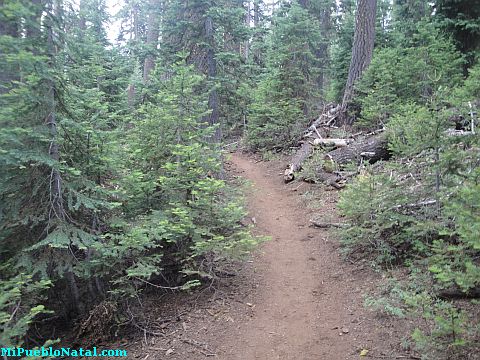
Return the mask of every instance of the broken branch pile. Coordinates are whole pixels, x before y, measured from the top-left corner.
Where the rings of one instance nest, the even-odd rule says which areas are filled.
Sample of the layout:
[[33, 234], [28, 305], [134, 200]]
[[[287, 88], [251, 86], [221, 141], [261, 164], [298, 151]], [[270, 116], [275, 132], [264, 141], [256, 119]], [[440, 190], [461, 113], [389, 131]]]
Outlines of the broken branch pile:
[[323, 112], [308, 128], [303, 138], [302, 145], [293, 157], [291, 162], [286, 169], [284, 173], [284, 181], [289, 182], [295, 180], [295, 174], [302, 168], [302, 164], [312, 155], [316, 147], [321, 146], [329, 146], [334, 148], [325, 154], [321, 168], [316, 168], [316, 179], [338, 188], [342, 186], [338, 184], [344, 180], [346, 176], [340, 175], [340, 171], [343, 165], [354, 163], [358, 165], [364, 161], [372, 163], [389, 158], [388, 146], [386, 137], [382, 129], [368, 134], [359, 133], [347, 138], [332, 138], [328, 137], [332, 129], [337, 129], [334, 125], [337, 118], [341, 112], [341, 106], [328, 105]]

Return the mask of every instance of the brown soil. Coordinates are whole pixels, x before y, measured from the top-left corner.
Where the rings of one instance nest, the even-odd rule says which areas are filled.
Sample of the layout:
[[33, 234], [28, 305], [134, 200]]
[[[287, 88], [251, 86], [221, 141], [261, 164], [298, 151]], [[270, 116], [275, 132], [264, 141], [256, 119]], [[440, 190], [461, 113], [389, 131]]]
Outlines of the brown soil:
[[[118, 341], [117, 347], [127, 347], [131, 358], [150, 359], [201, 359], [208, 357], [225, 360], [275, 360], [334, 360], [359, 359], [362, 349], [368, 350], [367, 358], [410, 358], [401, 353], [400, 343], [409, 325], [387, 317], [379, 317], [363, 307], [363, 297], [383, 280], [362, 262], [354, 264], [344, 261], [339, 254], [338, 243], [328, 231], [309, 227], [309, 221], [312, 217], [335, 220], [336, 192], [330, 192], [299, 183], [284, 184], [281, 177], [284, 161], [260, 162], [246, 155], [235, 153], [227, 167], [230, 173], [248, 179], [252, 185], [246, 193], [250, 219], [255, 225], [255, 233], [271, 237], [255, 254], [250, 262], [232, 265], [230, 271], [238, 274], [188, 296], [176, 294], [154, 299], [143, 305], [149, 309], [150, 320], [141, 326], [145, 331], [133, 340]], [[314, 210], [306, 204], [320, 204]]]
[[341, 268], [341, 264], [336, 254], [324, 249], [326, 234], [308, 227], [309, 216], [287, 186], [282, 184], [282, 178], [245, 157], [236, 155], [232, 161], [248, 180], [254, 184], [254, 190], [248, 198], [250, 215], [256, 219], [258, 233], [270, 236], [271, 240], [264, 245], [256, 259], [256, 272], [262, 277], [255, 305], [255, 316], [239, 328], [234, 338], [227, 338], [225, 344], [222, 348], [223, 358], [228, 359], [347, 359], [350, 354], [356, 352], [352, 348], [355, 330], [352, 326], [352, 305], [350, 299], [352, 291]]

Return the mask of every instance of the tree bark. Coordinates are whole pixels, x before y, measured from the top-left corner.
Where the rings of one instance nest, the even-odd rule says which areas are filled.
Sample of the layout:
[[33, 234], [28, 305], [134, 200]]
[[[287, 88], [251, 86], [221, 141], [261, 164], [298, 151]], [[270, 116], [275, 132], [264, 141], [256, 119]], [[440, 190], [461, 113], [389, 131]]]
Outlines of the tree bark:
[[[350, 142], [350, 139], [315, 139], [314, 142], [323, 143], [332, 143], [340, 147], [325, 154], [323, 163], [321, 168], [316, 169], [316, 174], [317, 180], [331, 184], [343, 178], [334, 173], [339, 170], [344, 165], [350, 163], [358, 164], [362, 161], [367, 161], [371, 163], [381, 160], [385, 160], [389, 158], [388, 143], [385, 134], [381, 134], [368, 137], [362, 141], [354, 142]], [[309, 158], [313, 151], [314, 147], [310, 142], [304, 142], [293, 158], [291, 163], [289, 164], [284, 173], [284, 181], [287, 182], [294, 180], [296, 172], [300, 170], [304, 161]]]
[[136, 92], [135, 85], [130, 83], [127, 89], [127, 103], [129, 108], [133, 108], [135, 104]]
[[371, 61], [373, 53], [375, 37], [375, 30], [376, 10], [377, 0], [358, 0], [357, 13], [356, 12], [355, 31], [352, 52], [352, 56], [350, 64], [348, 76], [343, 96], [342, 107], [343, 113], [346, 114], [347, 108], [354, 95], [354, 86], [356, 82], [362, 75], [362, 74], [369, 65]]
[[338, 148], [347, 146], [351, 143], [351, 139], [342, 139], [330, 138], [327, 138], [323, 139], [314, 139], [313, 141], [313, 145], [329, 145], [334, 146]]
[[304, 161], [309, 158], [313, 150], [313, 146], [307, 141], [302, 144], [301, 148], [297, 151], [295, 155], [292, 159], [292, 162], [288, 166], [284, 173], [284, 181], [287, 182], [294, 181], [295, 173], [300, 170]]
[[344, 165], [350, 163], [354, 163], [358, 164], [364, 160], [373, 163], [380, 160], [388, 159], [389, 157], [388, 145], [387, 138], [383, 132], [382, 134], [366, 138], [364, 141], [356, 142], [351, 143], [349, 146], [338, 148], [327, 153], [324, 158], [325, 162], [323, 167], [325, 171], [334, 172], [340, 165]]
[[330, 41], [327, 40], [331, 37], [330, 36], [332, 28], [331, 13], [331, 6], [334, 4], [328, 3], [322, 8], [320, 16], [320, 27], [322, 38], [321, 42], [315, 52], [316, 59], [319, 61], [320, 71], [317, 77], [317, 85], [319, 90], [323, 93], [325, 88], [325, 84], [326, 74], [328, 67], [329, 60], [329, 55], [328, 53]]
[[[134, 2], [132, 9], [133, 32], [134, 33], [129, 36], [133, 37], [133, 42], [137, 45], [140, 40], [140, 28], [139, 5]], [[127, 103], [130, 108], [134, 107], [136, 100], [136, 89], [134, 83], [129, 83], [127, 90]]]
[[79, 32], [79, 39], [82, 43], [84, 40], [87, 28], [86, 23], [86, 17], [87, 7], [86, 0], [81, 0], [79, 6], [79, 12], [78, 27], [80, 31]]
[[307, 0], [298, 0], [299, 5], [306, 9], [308, 6], [309, 1]]

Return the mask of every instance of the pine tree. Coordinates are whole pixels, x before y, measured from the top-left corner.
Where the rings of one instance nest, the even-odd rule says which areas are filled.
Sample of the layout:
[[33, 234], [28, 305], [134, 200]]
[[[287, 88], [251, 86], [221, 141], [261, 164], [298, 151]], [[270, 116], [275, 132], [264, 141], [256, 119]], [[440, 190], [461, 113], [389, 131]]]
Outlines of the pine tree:
[[372, 58], [375, 39], [375, 25], [377, 1], [375, 0], [359, 0], [357, 7], [354, 38], [352, 48], [352, 55], [342, 102], [342, 108], [345, 113], [348, 105], [352, 99], [354, 94], [354, 85], [368, 66]]
[[271, 150], [278, 148], [285, 148], [294, 144], [308, 117], [319, 104], [319, 94], [317, 83], [320, 65], [315, 55], [322, 38], [318, 21], [309, 14], [307, 10], [297, 4], [293, 4], [282, 7], [273, 19], [273, 27], [272, 32], [268, 40], [269, 46], [266, 71], [257, 89], [252, 107], [253, 112], [248, 127], [247, 141], [254, 149]]
[[480, 0], [469, 1], [461, 0], [437, 0], [435, 3], [436, 17], [446, 31], [452, 34], [456, 42], [457, 47], [466, 57], [467, 61], [464, 68], [465, 72], [470, 67], [478, 62], [478, 55], [480, 48], [480, 25], [479, 21], [480, 15]]

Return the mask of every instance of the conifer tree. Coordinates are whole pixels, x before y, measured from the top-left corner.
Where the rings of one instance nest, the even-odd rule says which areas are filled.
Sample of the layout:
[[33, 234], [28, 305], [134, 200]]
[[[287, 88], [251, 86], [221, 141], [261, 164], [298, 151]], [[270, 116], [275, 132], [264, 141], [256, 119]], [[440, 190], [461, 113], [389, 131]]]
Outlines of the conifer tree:
[[375, 39], [375, 27], [377, 0], [358, 0], [355, 24], [355, 30], [352, 48], [352, 55], [342, 102], [342, 109], [345, 113], [348, 105], [352, 99], [354, 94], [354, 85], [368, 66], [372, 58]]

